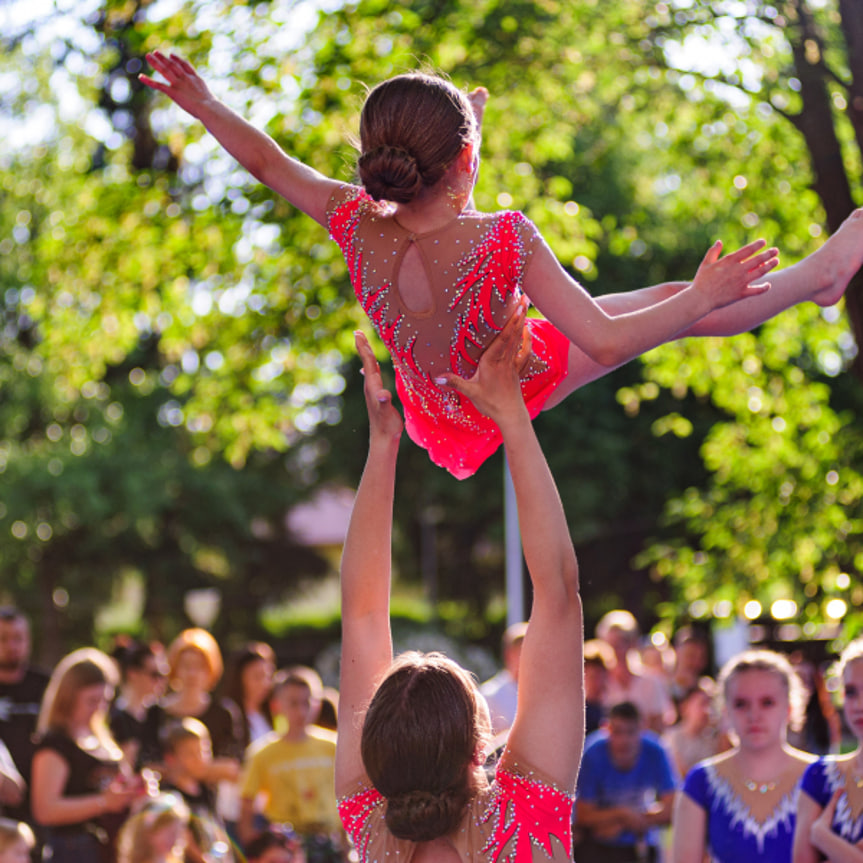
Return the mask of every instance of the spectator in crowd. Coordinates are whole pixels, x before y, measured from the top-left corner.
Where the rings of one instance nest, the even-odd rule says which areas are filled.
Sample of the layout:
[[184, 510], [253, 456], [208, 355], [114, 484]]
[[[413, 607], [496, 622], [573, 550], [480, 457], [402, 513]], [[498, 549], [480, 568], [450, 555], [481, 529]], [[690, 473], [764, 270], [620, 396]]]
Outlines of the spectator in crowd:
[[674, 649], [664, 641], [656, 641], [651, 638], [644, 638], [638, 650], [638, 656], [643, 673], [656, 677], [666, 691], [670, 693], [671, 685], [671, 676], [676, 661]]
[[713, 756], [728, 748], [730, 744], [720, 729], [714, 706], [716, 688], [712, 678], [704, 677], [679, 699], [678, 709], [680, 718], [676, 724], [665, 732], [664, 741], [679, 774], [684, 777], [696, 763]]
[[522, 647], [528, 623], [520, 622], [511, 625], [504, 631], [501, 647], [502, 651], [503, 667], [499, 672], [481, 685], [480, 690], [488, 704], [491, 717], [493, 734], [498, 735], [511, 727], [515, 717], [517, 701], [518, 672]]
[[0, 818], [0, 863], [30, 863], [31, 853], [36, 846], [35, 836], [30, 826], [24, 822], [6, 818]]
[[255, 838], [254, 809], [256, 799], [263, 797], [265, 817], [273, 825], [290, 825], [302, 839], [309, 862], [341, 859], [345, 845], [337, 809], [334, 787], [336, 739], [334, 734], [315, 725], [320, 706], [323, 687], [320, 678], [313, 669], [298, 666], [278, 673], [275, 678], [273, 697], [275, 711], [287, 719], [287, 730], [281, 734], [275, 733], [250, 750], [245, 767], [241, 791], [242, 799], [239, 831], [244, 846]]
[[268, 644], [261, 642], [249, 642], [229, 656], [222, 691], [223, 698], [234, 705], [241, 718], [241, 743], [243, 751], [252, 743], [270, 734], [273, 730], [273, 720], [270, 706], [275, 668], [275, 653]]
[[842, 732], [840, 715], [833, 703], [825, 682], [823, 673], [817, 664], [800, 651], [796, 651], [788, 657], [806, 689], [807, 697], [804, 722], [801, 728], [789, 733], [789, 741], [796, 747], [817, 755], [824, 755], [838, 752], [840, 747]]
[[212, 694], [223, 673], [223, 662], [221, 652], [216, 641], [210, 633], [200, 628], [190, 628], [182, 631], [172, 642], [167, 651], [169, 691], [160, 702], [151, 708], [145, 724], [146, 736], [142, 744], [142, 758], [146, 764], [158, 765], [162, 752], [162, 730], [170, 721], [190, 717], [201, 721], [208, 730], [213, 756], [208, 762], [208, 782], [237, 781], [243, 754], [241, 720], [238, 710], [233, 703], [215, 699]]
[[608, 669], [615, 662], [613, 652], [607, 644], [599, 639], [592, 639], [585, 642], [584, 649], [585, 726], [585, 733], [589, 735], [600, 728], [606, 715], [604, 703], [608, 676]]
[[[0, 738], [6, 746], [25, 785], [29, 789], [34, 748], [33, 737], [42, 700], [49, 678], [48, 674], [30, 666], [31, 643], [29, 621], [16, 607], [0, 606]], [[29, 793], [25, 793], [17, 804], [10, 799], [2, 804], [5, 816], [32, 824]]]
[[315, 723], [318, 727], [336, 732], [338, 720], [338, 714], [339, 694], [338, 690], [332, 687], [325, 686], [322, 692], [321, 707]]
[[[268, 736], [273, 730], [273, 719], [270, 706], [275, 668], [275, 653], [268, 644], [261, 642], [249, 642], [233, 653], [229, 658], [222, 688], [222, 695], [227, 707], [240, 717], [241, 751], [244, 755], [249, 745]], [[237, 827], [240, 815], [241, 801], [239, 775], [236, 780], [223, 780], [218, 783], [217, 807], [232, 838], [238, 838]]]
[[675, 705], [679, 705], [681, 698], [697, 686], [702, 678], [706, 676], [710, 653], [708, 635], [704, 630], [693, 626], [684, 626], [679, 629], [674, 637], [675, 660], [670, 683], [670, 692]]
[[613, 650], [615, 661], [609, 672], [605, 695], [606, 708], [625, 701], [635, 704], [646, 728], [659, 734], [674, 721], [674, 709], [668, 692], [661, 681], [654, 675], [646, 674], [638, 667], [636, 652], [639, 632], [637, 623], [633, 615], [625, 610], [614, 610], [605, 614], [598, 623], [596, 629], [597, 637], [606, 642]]
[[44, 830], [45, 857], [55, 863], [79, 863], [92, 860], [107, 863], [116, 859], [115, 842], [117, 833], [133, 801], [145, 793], [144, 783], [129, 770], [119, 746], [111, 735], [107, 722], [109, 698], [118, 676], [115, 664], [108, 656], [94, 648], [82, 648], [66, 656], [54, 669], [44, 696], [37, 725], [37, 746], [32, 765], [32, 809], [35, 820]]
[[275, 826], [270, 826], [249, 843], [245, 848], [247, 863], [307, 863], [302, 844], [294, 832], [286, 828]]
[[118, 863], [183, 863], [189, 828], [190, 814], [188, 807], [178, 794], [163, 794], [148, 799], [142, 808], [129, 817], [121, 829], [118, 839]]
[[822, 757], [807, 767], [802, 779], [793, 855], [793, 863], [815, 863], [826, 858], [833, 863], [859, 863], [863, 858], [863, 816], [863, 682], [863, 637], [850, 643], [841, 654], [837, 669], [844, 696], [843, 706], [846, 722], [856, 739], [856, 747], [850, 752], [840, 755]]
[[149, 644], [129, 642], [118, 646], [112, 655], [119, 666], [121, 678], [120, 689], [110, 708], [109, 725], [114, 738], [121, 747], [129, 764], [136, 770], [141, 768], [142, 762], [140, 758], [142, 743], [147, 737], [147, 720], [154, 721], [154, 715], [150, 709], [157, 701], [163, 691], [167, 668], [163, 655]]
[[788, 863], [791, 856], [800, 778], [813, 757], [787, 745], [787, 728], [802, 721], [804, 702], [803, 688], [786, 657], [769, 650], [748, 650], [728, 660], [721, 671], [717, 683], [729, 732], [734, 743], [733, 748], [696, 765], [686, 776], [682, 792], [677, 797], [673, 820], [672, 863], [703, 863], [706, 854], [717, 863], [738, 863], [757, 860], [766, 863]]
[[191, 717], [171, 720], [162, 733], [164, 770], [160, 789], [165, 792], [175, 792], [182, 797], [191, 815], [189, 835], [184, 854], [185, 863], [212, 863], [216, 861], [233, 861], [230, 842], [225, 826], [217, 811], [215, 789], [210, 783], [212, 755], [210, 736], [205, 724]]
[[577, 783], [575, 807], [575, 826], [579, 839], [574, 848], [575, 859], [581, 863], [653, 863], [660, 858], [660, 828], [670, 823], [673, 800], [677, 782], [674, 769], [666, 751], [653, 733], [645, 731], [638, 707], [630, 702], [622, 702], [610, 707], [606, 727], [587, 740]]

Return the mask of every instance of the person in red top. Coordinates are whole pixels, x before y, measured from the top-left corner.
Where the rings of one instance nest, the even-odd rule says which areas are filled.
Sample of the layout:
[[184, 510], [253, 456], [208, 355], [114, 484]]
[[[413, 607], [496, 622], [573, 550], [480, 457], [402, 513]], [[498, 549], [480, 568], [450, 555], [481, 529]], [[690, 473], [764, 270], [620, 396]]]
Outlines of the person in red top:
[[328, 229], [344, 254], [355, 293], [393, 359], [408, 435], [428, 451], [433, 461], [461, 479], [472, 474], [501, 443], [500, 431], [460, 391], [437, 384], [437, 378], [454, 372], [467, 378], [524, 293], [547, 319], [531, 318], [527, 324], [535, 348], [520, 370], [522, 390], [532, 416], [555, 404], [578, 387], [662, 343], [686, 335], [728, 335], [748, 330], [785, 308], [807, 299], [825, 306], [836, 303], [863, 260], [863, 209], [857, 211], [825, 246], [805, 261], [771, 277], [773, 287], [757, 282], [778, 264], [777, 252], [758, 241], [723, 257], [718, 241], [708, 251], [692, 282], [675, 282], [593, 299], [563, 268], [531, 222], [518, 211], [483, 213], [472, 208], [472, 194], [479, 166], [480, 133], [478, 117], [488, 93], [479, 87], [469, 96], [441, 77], [422, 74], [398, 75], [379, 84], [368, 93], [360, 118], [359, 186], [339, 183], [284, 153], [275, 142], [216, 99], [191, 65], [180, 56], [154, 51], [146, 58], [164, 80], [142, 75], [141, 82], [164, 93], [203, 124], [254, 176]]
[[558, 492], [536, 438], [519, 387], [517, 370], [524, 355], [522, 340], [525, 308], [522, 304], [481, 359], [472, 380], [448, 377], [448, 385], [463, 393], [501, 428], [516, 492], [524, 552], [534, 591], [533, 606], [522, 649], [517, 715], [493, 782], [489, 783], [483, 770], [490, 733], [489, 712], [470, 673], [442, 654], [407, 653], [394, 660], [389, 619], [391, 529], [396, 461], [403, 423], [381, 381], [379, 368], [364, 335], [357, 333], [371, 427], [368, 458], [352, 513], [342, 561], [342, 644], [339, 723], [336, 756], [336, 787], [343, 824], [355, 843], [361, 863], [407, 858], [415, 862], [571, 860], [572, 795], [583, 742], [584, 702], [582, 671], [583, 621], [576, 559]]

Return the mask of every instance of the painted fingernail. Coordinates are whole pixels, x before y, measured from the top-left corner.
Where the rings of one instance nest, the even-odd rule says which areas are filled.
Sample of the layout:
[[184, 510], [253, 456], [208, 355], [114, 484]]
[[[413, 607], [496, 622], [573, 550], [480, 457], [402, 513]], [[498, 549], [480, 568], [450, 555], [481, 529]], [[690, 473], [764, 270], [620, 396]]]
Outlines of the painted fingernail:
[[447, 383], [447, 378], [445, 377], [440, 376], [435, 378], [434, 377], [433, 382], [438, 385], [446, 385]]

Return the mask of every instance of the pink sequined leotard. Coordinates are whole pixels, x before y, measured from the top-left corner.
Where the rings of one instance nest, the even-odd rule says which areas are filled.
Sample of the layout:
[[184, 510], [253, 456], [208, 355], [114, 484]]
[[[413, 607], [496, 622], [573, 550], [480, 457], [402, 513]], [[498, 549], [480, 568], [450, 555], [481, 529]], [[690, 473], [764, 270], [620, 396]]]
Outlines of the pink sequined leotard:
[[[428, 451], [432, 460], [460, 479], [471, 475], [501, 444], [498, 427], [456, 391], [433, 384], [433, 377], [450, 370], [463, 377], [471, 377], [481, 355], [513, 311], [533, 251], [542, 241], [534, 225], [519, 212], [505, 211], [489, 215], [467, 210], [439, 229], [421, 234], [412, 233], [399, 223], [393, 209], [375, 202], [360, 187], [345, 185], [332, 196], [328, 206], [328, 229], [344, 255], [357, 298], [393, 358], [397, 392], [404, 408], [406, 429], [413, 440]], [[522, 390], [531, 418], [537, 415], [567, 372], [569, 341], [547, 321], [529, 317], [527, 324], [531, 337], [532, 355], [522, 372]], [[410, 308], [399, 291], [398, 277], [403, 258], [413, 244], [418, 249], [433, 297], [430, 307], [420, 310]]]
[[[572, 863], [572, 841], [571, 828], [573, 797], [542, 778], [522, 763], [516, 764], [508, 753], [502, 758], [493, 783], [477, 795], [471, 803], [461, 829], [465, 834], [466, 857], [473, 863], [526, 863], [534, 859], [533, 850], [538, 848], [549, 862]], [[361, 863], [410, 863], [417, 846], [414, 842], [395, 838], [386, 827], [384, 819], [386, 800], [373, 788], [361, 783], [355, 792], [339, 800], [339, 812], [346, 831], [353, 841]]]

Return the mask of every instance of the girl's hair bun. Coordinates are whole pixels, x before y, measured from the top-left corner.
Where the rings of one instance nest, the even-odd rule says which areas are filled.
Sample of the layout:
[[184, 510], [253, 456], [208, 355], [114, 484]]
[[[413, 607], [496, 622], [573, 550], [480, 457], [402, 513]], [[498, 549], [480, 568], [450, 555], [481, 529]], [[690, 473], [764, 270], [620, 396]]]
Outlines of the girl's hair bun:
[[468, 799], [464, 789], [447, 789], [437, 793], [419, 790], [410, 791], [387, 798], [387, 805], [385, 819], [387, 827], [394, 837], [416, 842], [429, 841], [451, 832], [461, 821]]
[[403, 148], [390, 146], [379, 146], [361, 154], [358, 163], [359, 178], [369, 195], [376, 201], [384, 200], [396, 203], [407, 203], [414, 199], [423, 187], [423, 178], [416, 158]]

